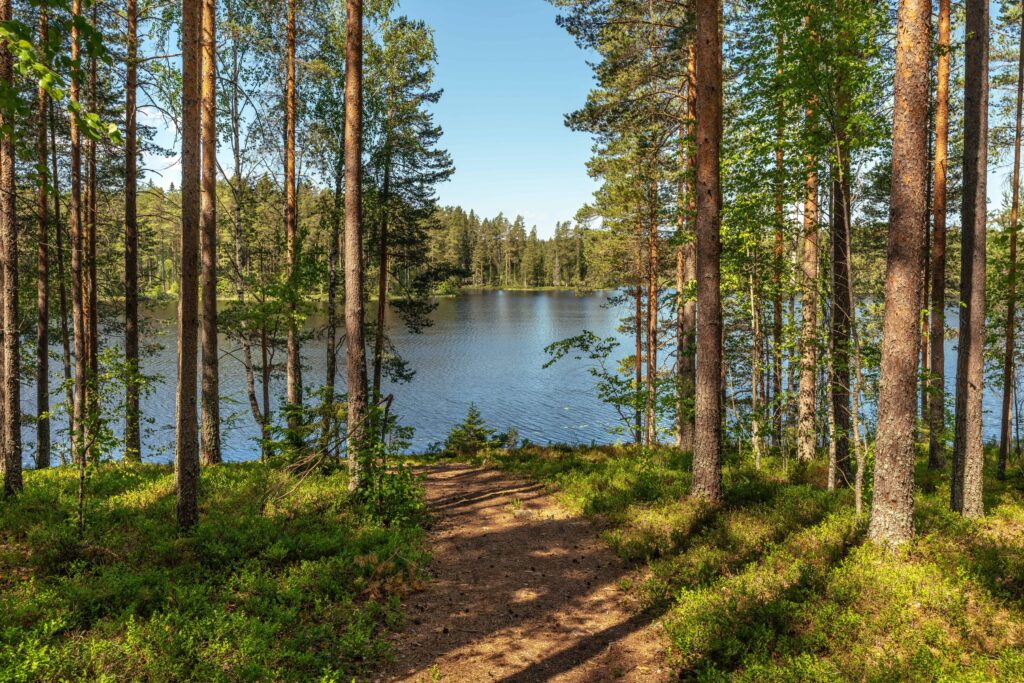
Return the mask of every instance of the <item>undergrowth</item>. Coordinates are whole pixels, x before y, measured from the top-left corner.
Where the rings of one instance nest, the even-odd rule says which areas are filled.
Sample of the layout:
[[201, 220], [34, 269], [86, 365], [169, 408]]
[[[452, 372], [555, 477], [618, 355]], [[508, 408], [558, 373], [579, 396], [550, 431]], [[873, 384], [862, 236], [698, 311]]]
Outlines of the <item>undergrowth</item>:
[[400, 596], [417, 585], [426, 559], [416, 513], [423, 507], [414, 500], [396, 522], [382, 524], [379, 512], [350, 500], [343, 470], [298, 477], [268, 465], [247, 462], [203, 469], [200, 526], [186, 536], [175, 530], [173, 473], [164, 466], [105, 464], [92, 469], [87, 487], [85, 532], [80, 536], [75, 521], [77, 479], [70, 468], [26, 472], [24, 492], [0, 504], [0, 681], [115, 680], [195, 681], [352, 680], [389, 655], [384, 631], [401, 626]]
[[669, 449], [645, 451], [616, 447], [582, 448], [532, 446], [510, 451], [492, 449], [480, 454], [478, 459], [553, 485], [566, 506], [600, 520], [605, 538], [618, 554], [637, 563], [643, 580], [628, 584], [647, 608], [660, 615], [670, 644], [669, 659], [684, 679], [770, 681], [941, 681], [1024, 680], [1024, 479], [1019, 473], [1005, 482], [986, 478], [986, 518], [973, 523], [948, 510], [948, 476], [927, 471], [923, 458], [919, 466], [915, 542], [895, 554], [865, 543], [867, 515], [855, 515], [850, 490], [825, 491], [824, 462], [802, 472], [788, 472], [781, 461], [767, 457], [760, 472], [733, 453], [724, 466], [725, 503], [717, 509], [688, 498], [690, 456]]

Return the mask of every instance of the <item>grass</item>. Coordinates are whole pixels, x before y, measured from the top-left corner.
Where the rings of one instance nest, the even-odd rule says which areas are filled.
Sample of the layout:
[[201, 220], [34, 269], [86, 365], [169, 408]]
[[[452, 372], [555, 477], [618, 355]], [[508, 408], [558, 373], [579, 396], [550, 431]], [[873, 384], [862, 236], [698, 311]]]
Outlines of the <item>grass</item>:
[[24, 492], [0, 503], [0, 681], [115, 680], [197, 681], [352, 680], [389, 655], [384, 633], [400, 626], [399, 597], [417, 585], [426, 557], [422, 549], [422, 531], [412, 524], [392, 529], [373, 522], [349, 499], [344, 472], [311, 475], [302, 481], [269, 465], [250, 463], [217, 466], [203, 470], [200, 526], [185, 537], [175, 532], [173, 474], [163, 466], [103, 464], [89, 472], [85, 533], [80, 537], [75, 522], [77, 478], [70, 468], [26, 472]]
[[986, 480], [986, 518], [975, 523], [948, 511], [948, 478], [919, 466], [915, 541], [895, 555], [865, 542], [867, 515], [856, 516], [850, 491], [824, 491], [824, 464], [818, 462], [797, 478], [789, 476], [770, 458], [761, 472], [732, 456], [724, 468], [726, 503], [716, 510], [688, 498], [690, 457], [670, 449], [641, 453], [626, 448], [529, 447], [515, 451], [486, 453], [486, 461], [555, 486], [566, 506], [601, 520], [607, 542], [621, 555], [637, 563], [643, 580], [622, 583], [661, 616], [670, 644], [669, 659], [685, 679], [764, 681], [953, 681], [1024, 680], [1024, 479], [1018, 471], [1009, 481]]

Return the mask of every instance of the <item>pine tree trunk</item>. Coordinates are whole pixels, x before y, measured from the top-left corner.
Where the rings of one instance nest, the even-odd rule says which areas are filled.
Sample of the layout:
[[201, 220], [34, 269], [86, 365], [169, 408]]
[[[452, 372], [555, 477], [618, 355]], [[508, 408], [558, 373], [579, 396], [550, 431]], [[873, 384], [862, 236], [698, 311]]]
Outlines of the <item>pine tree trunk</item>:
[[349, 487], [351, 491], [359, 487], [361, 458], [365, 447], [366, 423], [368, 413], [363, 292], [362, 231], [362, 197], [361, 193], [363, 106], [362, 79], [363, 0], [346, 0], [346, 77], [345, 100], [345, 186], [345, 299], [346, 355], [348, 395], [348, 429]]
[[219, 400], [220, 395], [219, 380], [217, 304], [217, 232], [216, 163], [217, 141], [216, 100], [216, 0], [201, 0], [202, 7], [201, 46], [201, 198], [200, 231], [202, 270], [202, 318], [201, 341], [202, 352], [201, 383], [201, 461], [208, 465], [222, 462], [221, 446]]
[[69, 332], [67, 290], [66, 283], [64, 229], [61, 218], [61, 208], [56, 139], [56, 120], [53, 101], [49, 100], [49, 106], [51, 165], [51, 181], [53, 192], [53, 204], [54, 226], [56, 240], [55, 244], [57, 255], [59, 306], [62, 353], [62, 362], [64, 375], [65, 397], [69, 419], [69, 430], [72, 441], [72, 454], [74, 450], [74, 437], [75, 433], [73, 381], [71, 366], [71, 336]]
[[[73, 114], [70, 118], [70, 202], [69, 209], [71, 252], [71, 280], [74, 357], [73, 445], [80, 475], [80, 486], [83, 480], [86, 460], [85, 431], [86, 371], [86, 336], [84, 312], [85, 302], [85, 280], [83, 270], [84, 254], [81, 197], [81, 149], [80, 130]], [[69, 96], [72, 106], [78, 106], [80, 99], [80, 87], [78, 75], [73, 71], [70, 80]], [[80, 31], [73, 23], [71, 34], [71, 58], [74, 62], [80, 59]], [[81, 0], [72, 0], [72, 16], [77, 19], [81, 16]]]
[[848, 254], [850, 209], [849, 202], [849, 162], [844, 142], [838, 142], [837, 147], [842, 158], [833, 170], [832, 192], [833, 196], [832, 215], [832, 303], [830, 332], [832, 352], [831, 365], [831, 400], [834, 425], [834, 437], [836, 477], [845, 485], [852, 483], [853, 477], [849, 455], [850, 413], [850, 331], [852, 315], [852, 304], [850, 297]]
[[656, 407], [657, 376], [658, 300], [658, 233], [656, 221], [652, 220], [648, 236], [649, 259], [648, 265], [647, 352], [646, 400], [645, 412], [646, 434], [646, 443], [651, 446], [658, 442], [657, 428]]
[[389, 249], [388, 241], [390, 190], [392, 165], [391, 154], [391, 139], [394, 110], [393, 94], [390, 96], [384, 144], [384, 157], [381, 199], [381, 218], [378, 237], [378, 260], [379, 264], [378, 281], [378, 296], [374, 344], [371, 399], [378, 402], [381, 398], [382, 370], [386, 331], [386, 319], [388, 283]]
[[893, 545], [908, 541], [913, 534], [916, 379], [920, 330], [918, 310], [923, 279], [921, 256], [926, 205], [928, 86], [930, 0], [900, 0], [897, 31], [891, 194], [879, 400], [873, 499], [869, 535], [876, 542]]
[[[284, 178], [285, 192], [285, 225], [289, 288], [289, 300], [290, 316], [287, 334], [287, 353], [286, 368], [287, 402], [294, 407], [302, 406], [302, 387], [299, 330], [296, 322], [298, 297], [297, 287], [298, 249], [295, 162], [296, 90], [296, 42], [297, 0], [289, 0], [288, 6], [286, 58], [285, 126]], [[289, 414], [289, 426], [292, 430], [298, 427], [297, 413]]]
[[333, 213], [331, 223], [331, 242], [329, 248], [327, 317], [326, 324], [326, 371], [325, 382], [328, 400], [334, 402], [337, 370], [337, 299], [339, 256], [339, 244], [343, 212], [343, 177], [344, 169], [343, 158], [339, 152], [335, 167], [335, 180]]
[[931, 308], [929, 316], [930, 370], [929, 433], [929, 467], [934, 470], [944, 469], [945, 465], [945, 404], [944, 369], [946, 262], [947, 165], [948, 161], [950, 46], [950, 0], [939, 0], [937, 84], [935, 108], [935, 141], [933, 171], [933, 231], [931, 243]]
[[642, 229], [638, 223], [635, 248], [636, 252], [636, 276], [635, 299], [634, 334], [635, 348], [634, 365], [635, 383], [635, 415], [634, 440], [637, 445], [641, 445], [644, 440], [644, 432], [643, 411], [640, 400], [640, 395], [643, 385], [643, 334], [644, 328], [643, 289], [643, 273], [644, 267]]
[[125, 356], [130, 374], [126, 386], [125, 458], [129, 460], [140, 460], [141, 454], [139, 388], [136, 378], [139, 368], [138, 281], [137, 167], [137, 52], [138, 48], [137, 25], [137, 0], [127, 0], [126, 8], [127, 24], [127, 37], [125, 115], [126, 119], [125, 132]]
[[201, 177], [200, 142], [201, 115], [200, 111], [201, 89], [200, 79], [201, 0], [182, 0], [182, 23], [183, 68], [182, 75], [182, 108], [181, 255], [178, 318], [176, 420], [175, 477], [177, 493], [177, 521], [180, 529], [188, 530], [198, 522], [199, 448], [197, 429], [198, 415], [197, 407], [198, 295], [198, 275]]
[[1016, 303], [1017, 251], [1017, 239], [1019, 228], [1019, 208], [1022, 120], [1022, 104], [1024, 104], [1024, 14], [1023, 12], [1018, 60], [1018, 73], [1013, 166], [1011, 187], [1010, 236], [1007, 296], [1006, 325], [1000, 441], [998, 464], [998, 475], [1000, 479], [1005, 478], [1007, 461], [1011, 447], [1011, 402], [1015, 367]]
[[806, 463], [814, 458], [816, 447], [816, 391], [817, 341], [818, 217], [818, 177], [815, 157], [809, 156], [805, 186], [801, 268], [802, 280], [800, 357], [800, 378], [799, 383], [797, 453], [799, 461]]
[[[37, 438], [35, 464], [37, 469], [49, 468], [51, 459], [50, 421], [46, 416], [49, 412], [49, 238], [47, 187], [48, 148], [47, 143], [47, 93], [41, 85], [37, 91], [37, 137], [36, 144], [38, 176], [37, 193], [38, 248], [37, 261], [37, 319], [36, 340]], [[39, 34], [41, 42], [47, 40], [47, 10], [45, 2], [40, 6], [39, 19]]]
[[[15, 149], [12, 135], [8, 133], [0, 137], [0, 259], [2, 266], [3, 363], [2, 368], [2, 441], [3, 489], [5, 493], [13, 493], [22, 489], [22, 461], [20, 431], [20, 383], [19, 379], [20, 343], [18, 328], [18, 300], [17, 235], [15, 181]], [[0, 48], [0, 81], [8, 88], [13, 88], [13, 57], [6, 47]], [[12, 17], [11, 0], [1, 0], [0, 5], [0, 21], [10, 21]], [[0, 122], [9, 127], [14, 122], [8, 119]]]
[[985, 306], [987, 138], [989, 9], [986, 0], [967, 0], [966, 9], [963, 186], [961, 230], [961, 303], [956, 392], [956, 414], [951, 495], [952, 508], [967, 517], [981, 517], [984, 512], [983, 504], [982, 393], [983, 387]]
[[720, 258], [721, 252], [720, 219], [721, 192], [720, 183], [720, 150], [722, 130], [722, 47], [720, 29], [721, 6], [719, 0], [696, 0], [696, 68], [697, 82], [696, 137], [696, 239], [697, 303], [697, 362], [695, 439], [692, 494], [716, 504], [722, 502], [722, 372], [723, 364]]

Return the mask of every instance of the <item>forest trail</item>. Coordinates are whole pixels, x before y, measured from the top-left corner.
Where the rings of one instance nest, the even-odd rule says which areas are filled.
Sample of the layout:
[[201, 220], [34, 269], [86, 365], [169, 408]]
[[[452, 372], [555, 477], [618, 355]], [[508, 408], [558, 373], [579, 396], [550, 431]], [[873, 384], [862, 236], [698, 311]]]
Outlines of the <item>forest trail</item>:
[[589, 520], [567, 513], [540, 484], [520, 480], [490, 468], [446, 464], [428, 468], [424, 489], [435, 521], [430, 532], [432, 582], [406, 601], [407, 628], [394, 636], [395, 660], [379, 678], [384, 681], [519, 682], [663, 681], [671, 677], [665, 662], [666, 642], [656, 618], [630, 605], [619, 584], [632, 570], [598, 538], [598, 531]]

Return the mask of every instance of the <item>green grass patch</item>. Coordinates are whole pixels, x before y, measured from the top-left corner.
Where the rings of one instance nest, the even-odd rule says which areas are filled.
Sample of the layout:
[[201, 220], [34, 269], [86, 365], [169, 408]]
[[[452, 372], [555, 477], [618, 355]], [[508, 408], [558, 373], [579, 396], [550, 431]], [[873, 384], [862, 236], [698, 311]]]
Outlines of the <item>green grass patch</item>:
[[203, 469], [200, 525], [185, 537], [175, 530], [173, 474], [166, 466], [105, 464], [92, 469], [87, 484], [84, 534], [76, 530], [77, 474], [69, 468], [27, 472], [24, 492], [0, 503], [0, 681], [108, 680], [219, 681], [294, 680], [352, 680], [389, 655], [384, 632], [400, 625], [399, 597], [418, 584], [425, 559], [422, 531], [413, 523], [386, 527], [349, 500], [345, 472], [313, 474], [301, 479], [268, 465], [247, 462]]
[[533, 446], [508, 452], [491, 450], [480, 459], [550, 484], [568, 507], [600, 520], [611, 548], [641, 569], [642, 581], [623, 582], [660, 615], [670, 643], [669, 659], [684, 679], [763, 681], [1024, 681], [1024, 478], [1018, 473], [1006, 481], [986, 478], [986, 518], [969, 522], [948, 509], [949, 475], [927, 471], [924, 458], [919, 462], [915, 541], [895, 555], [863, 541], [868, 515], [856, 516], [850, 490], [826, 491], [824, 461], [787, 471], [783, 462], [767, 457], [760, 472], [734, 454], [727, 458], [724, 472], [725, 504], [713, 509], [688, 497], [690, 457], [672, 450], [641, 451], [626, 447], [577, 448]]

